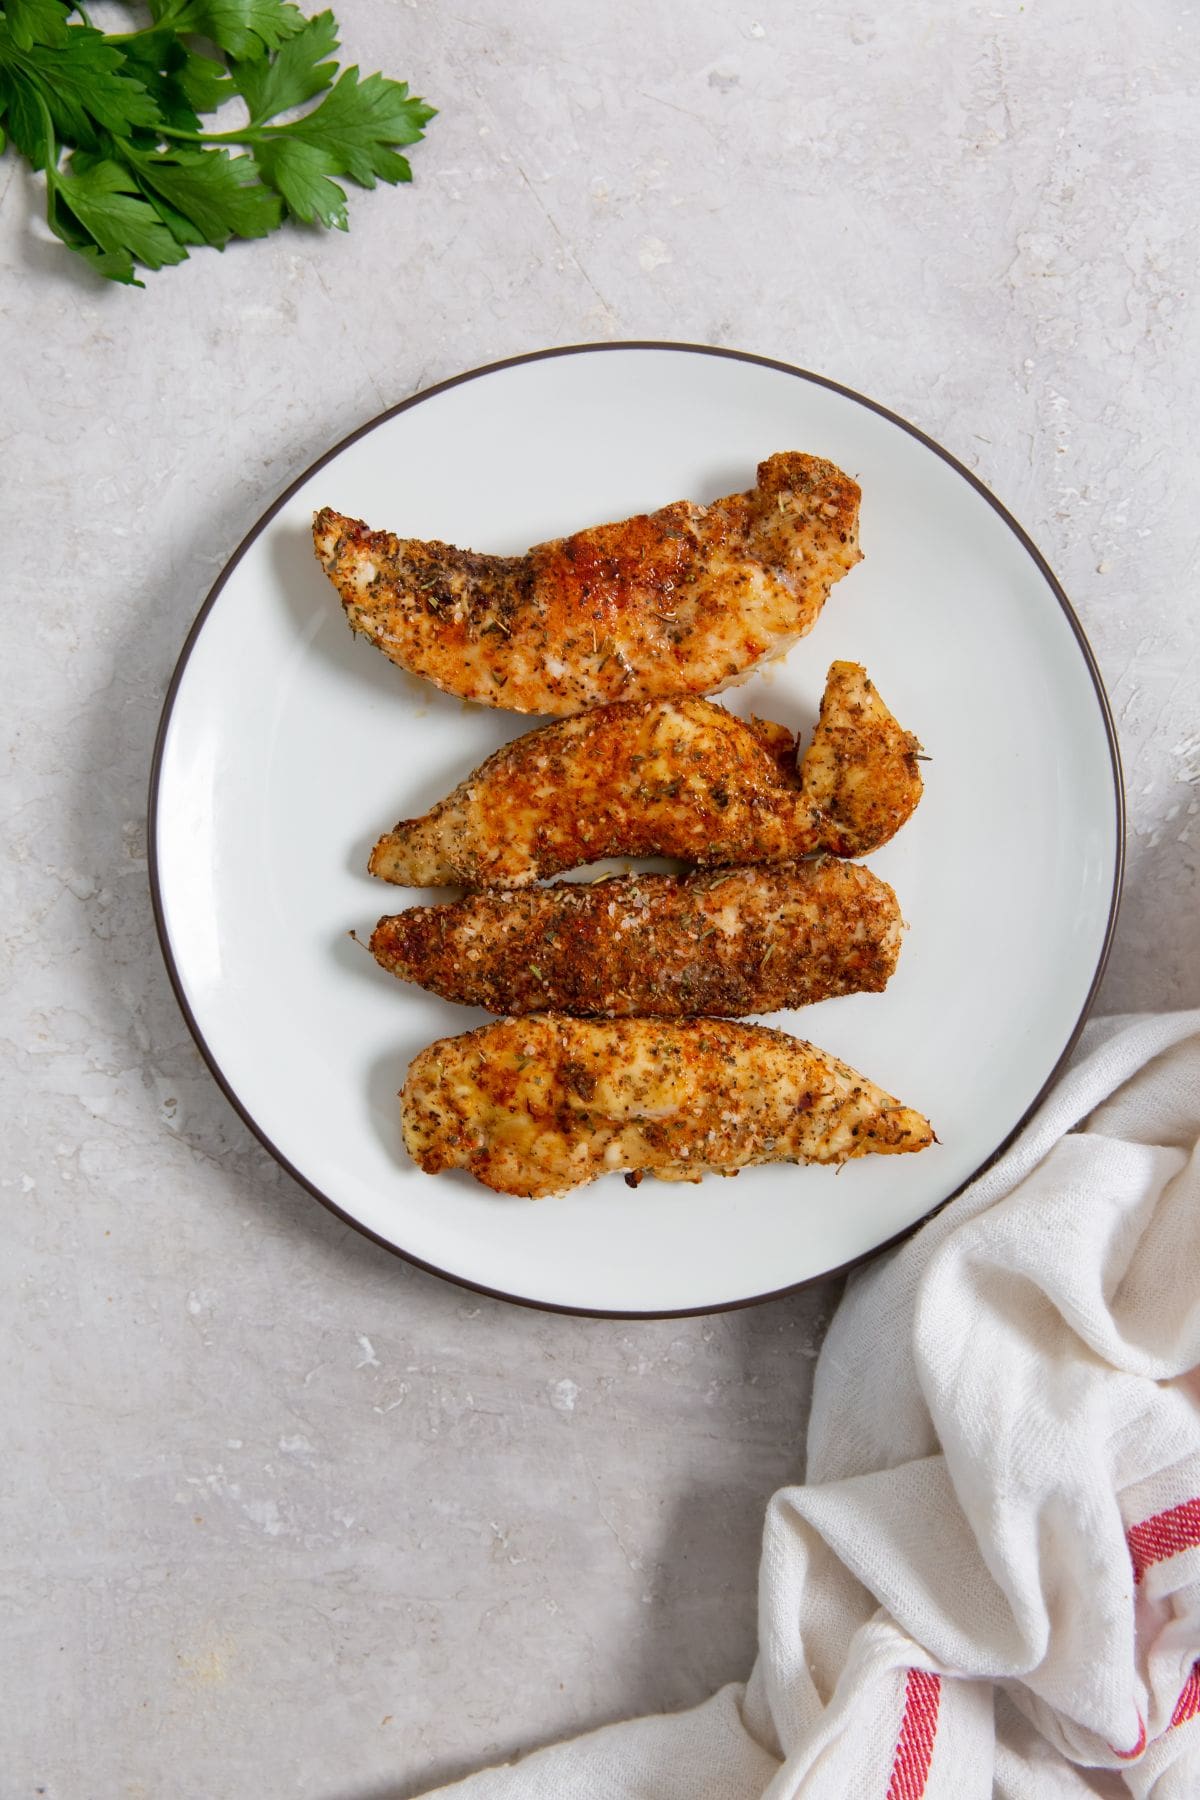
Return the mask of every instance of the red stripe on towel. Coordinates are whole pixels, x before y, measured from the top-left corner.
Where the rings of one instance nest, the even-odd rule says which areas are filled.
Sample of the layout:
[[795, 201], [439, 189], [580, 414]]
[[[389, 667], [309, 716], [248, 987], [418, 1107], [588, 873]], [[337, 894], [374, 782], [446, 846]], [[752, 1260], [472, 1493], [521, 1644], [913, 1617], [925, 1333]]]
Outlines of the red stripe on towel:
[[940, 1705], [941, 1677], [925, 1670], [909, 1669], [906, 1681], [904, 1711], [886, 1800], [923, 1800], [932, 1758]]
[[1146, 1747], [1147, 1741], [1147, 1730], [1145, 1722], [1139, 1712], [1139, 1734], [1134, 1746], [1130, 1750], [1122, 1751], [1112, 1746], [1113, 1752], [1119, 1759], [1128, 1761], [1140, 1757]]
[[[1193, 1664], [1187, 1680], [1179, 1696], [1167, 1729], [1171, 1729], [1187, 1723], [1200, 1713], [1200, 1659]], [[1146, 1726], [1139, 1712], [1139, 1734], [1137, 1742], [1130, 1751], [1114, 1750], [1114, 1754], [1126, 1761], [1139, 1757], [1146, 1747], [1147, 1739]]]
[[1200, 1659], [1193, 1666], [1188, 1679], [1180, 1695], [1170, 1722], [1172, 1728], [1188, 1722], [1200, 1712]]
[[1148, 1567], [1189, 1549], [1200, 1547], [1200, 1498], [1193, 1498], [1160, 1513], [1129, 1529], [1127, 1539], [1134, 1570], [1135, 1583], [1140, 1583]]

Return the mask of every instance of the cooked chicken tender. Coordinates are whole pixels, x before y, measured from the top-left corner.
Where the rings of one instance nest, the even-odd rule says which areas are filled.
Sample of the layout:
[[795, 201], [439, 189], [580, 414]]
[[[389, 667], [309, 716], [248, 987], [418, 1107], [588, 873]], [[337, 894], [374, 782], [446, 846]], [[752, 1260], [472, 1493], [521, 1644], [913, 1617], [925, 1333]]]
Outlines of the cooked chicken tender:
[[315, 552], [342, 599], [350, 625], [402, 667], [468, 700], [520, 712], [565, 716], [611, 702], [717, 691], [765, 659], [778, 657], [812, 627], [832, 586], [861, 558], [857, 543], [859, 487], [831, 463], [803, 453], [784, 451], [759, 464], [756, 487], [703, 506], [686, 501], [536, 546], [519, 558], [492, 556], [434, 541], [402, 539], [324, 507], [314, 520]]
[[916, 737], [900, 728], [861, 665], [839, 661], [831, 666], [812, 743], [803, 758], [800, 771], [803, 790], [822, 816], [821, 845], [837, 856], [864, 856], [888, 841], [912, 814], [924, 789], [920, 770], [921, 748]]
[[417, 1164], [429, 1174], [461, 1167], [498, 1192], [540, 1198], [564, 1192], [609, 1171], [628, 1171], [634, 1181], [647, 1172], [666, 1180], [699, 1180], [705, 1173], [736, 1174], [742, 1167], [769, 1162], [840, 1163], [860, 1155], [922, 1150], [935, 1140], [929, 1121], [834, 1057], [768, 1028], [710, 1019], [667, 1021], [657, 1019], [575, 1020], [555, 1014], [499, 1021], [432, 1045], [412, 1060], [401, 1096], [404, 1143]]
[[900, 947], [902, 923], [894, 891], [863, 867], [823, 857], [815, 861], [687, 876], [631, 875], [596, 883], [475, 892], [451, 904], [416, 908], [380, 920], [369, 944], [378, 961], [394, 974], [456, 1002], [511, 1015], [552, 1010], [571, 1014], [738, 1015], [790, 1008], [857, 991], [881, 991], [894, 971]]
[[517, 887], [609, 856], [670, 856], [700, 867], [792, 861], [822, 847], [841, 855], [864, 855], [887, 840], [911, 813], [922, 793], [917, 740], [897, 724], [859, 664], [833, 664], [813, 745], [797, 772], [795, 741], [785, 727], [762, 721], [745, 722], [706, 699], [686, 698], [615, 704], [537, 729], [505, 745], [424, 817], [401, 822], [375, 844], [370, 872], [397, 884]]

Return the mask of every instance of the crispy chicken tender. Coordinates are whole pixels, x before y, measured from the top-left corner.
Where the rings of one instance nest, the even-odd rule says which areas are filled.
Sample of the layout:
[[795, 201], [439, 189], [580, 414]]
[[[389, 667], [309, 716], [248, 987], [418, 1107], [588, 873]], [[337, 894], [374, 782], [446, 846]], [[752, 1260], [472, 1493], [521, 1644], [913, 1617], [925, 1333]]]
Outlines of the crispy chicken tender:
[[315, 552], [341, 597], [350, 625], [401, 666], [455, 695], [508, 710], [565, 716], [614, 701], [717, 691], [765, 659], [780, 656], [813, 625], [832, 585], [861, 559], [857, 539], [860, 488], [833, 464], [803, 453], [784, 451], [759, 464], [756, 487], [703, 506], [680, 500], [656, 512], [542, 543], [519, 557], [495, 557], [437, 542], [397, 538], [325, 507], [314, 517]]
[[613, 1170], [695, 1182], [707, 1173], [736, 1174], [742, 1167], [769, 1162], [838, 1163], [870, 1153], [899, 1153], [924, 1149], [935, 1139], [929, 1121], [843, 1063], [809, 1044], [764, 1027], [710, 1019], [667, 1021], [657, 1019], [575, 1020], [555, 1014], [500, 1021], [434, 1044], [413, 1058], [401, 1096], [404, 1144], [426, 1173], [462, 1167], [495, 1191], [537, 1198], [559, 1194]]
[[861, 665], [839, 661], [830, 668], [814, 738], [801, 763], [801, 786], [822, 817], [822, 846], [837, 856], [862, 857], [890, 840], [911, 815], [924, 789], [920, 771], [921, 747], [916, 737], [900, 728]]
[[702, 867], [791, 861], [823, 847], [839, 855], [864, 855], [889, 839], [916, 806], [922, 790], [917, 740], [897, 724], [859, 664], [833, 664], [813, 745], [797, 772], [794, 740], [785, 727], [757, 720], [748, 724], [706, 699], [686, 698], [615, 704], [532, 731], [501, 748], [423, 818], [402, 821], [376, 844], [370, 859], [371, 872], [395, 884], [518, 887], [605, 857], [665, 855]]
[[894, 891], [862, 866], [825, 859], [688, 876], [632, 875], [589, 885], [571, 884], [475, 892], [451, 904], [413, 908], [380, 921], [369, 944], [381, 966], [452, 1001], [512, 1015], [550, 1010], [570, 1014], [737, 1015], [797, 1007], [838, 995], [883, 989], [895, 969], [903, 924]]

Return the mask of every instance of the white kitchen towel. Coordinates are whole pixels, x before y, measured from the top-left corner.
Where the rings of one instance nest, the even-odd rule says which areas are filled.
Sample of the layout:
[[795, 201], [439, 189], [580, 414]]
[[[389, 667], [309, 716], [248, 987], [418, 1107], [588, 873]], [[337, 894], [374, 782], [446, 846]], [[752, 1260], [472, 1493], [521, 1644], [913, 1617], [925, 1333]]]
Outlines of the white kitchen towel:
[[1200, 1012], [1094, 1022], [1067, 1073], [1008, 1152], [904, 1247], [852, 1277], [819, 1356], [809, 1430], [806, 1484], [777, 1492], [768, 1507], [760, 1575], [758, 1660], [747, 1687], [732, 1685], [690, 1712], [614, 1725], [438, 1791], [470, 1800], [1045, 1800], [1098, 1794], [1200, 1800], [1200, 1089]]

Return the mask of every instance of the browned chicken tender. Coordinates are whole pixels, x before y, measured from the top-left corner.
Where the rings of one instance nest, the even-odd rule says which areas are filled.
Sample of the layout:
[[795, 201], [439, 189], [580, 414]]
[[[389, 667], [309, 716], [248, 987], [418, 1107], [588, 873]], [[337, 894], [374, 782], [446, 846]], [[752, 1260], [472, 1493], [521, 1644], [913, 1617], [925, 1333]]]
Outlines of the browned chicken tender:
[[801, 778], [803, 789], [822, 817], [822, 846], [837, 856], [862, 856], [886, 843], [909, 818], [923, 792], [918, 738], [900, 728], [861, 665], [840, 661], [831, 667], [813, 740], [802, 761]]
[[797, 771], [795, 741], [786, 728], [763, 721], [745, 722], [705, 698], [620, 703], [540, 728], [505, 745], [424, 817], [402, 821], [374, 846], [370, 872], [396, 884], [516, 887], [610, 856], [668, 856], [701, 867], [788, 862], [825, 847], [839, 855], [864, 855], [887, 840], [915, 808], [922, 790], [917, 740], [897, 724], [860, 665], [841, 661], [831, 666], [814, 743]]
[[536, 546], [522, 557], [496, 557], [438, 542], [397, 538], [325, 507], [314, 518], [315, 551], [341, 598], [350, 624], [397, 664], [455, 695], [508, 710], [564, 716], [615, 701], [717, 691], [764, 660], [780, 656], [813, 625], [833, 584], [861, 559], [857, 543], [859, 487], [833, 464], [803, 453], [783, 452], [759, 464], [756, 487], [703, 506], [686, 501]]
[[882, 990], [896, 967], [903, 925], [894, 891], [864, 867], [823, 858], [810, 862], [688, 876], [632, 875], [596, 883], [475, 892], [451, 904], [413, 908], [380, 921], [369, 943], [375, 957], [390, 972], [456, 1002], [510, 1015], [548, 1011], [574, 1014], [739, 1015], [793, 1008], [843, 994]]
[[773, 1162], [839, 1163], [865, 1154], [919, 1151], [935, 1140], [929, 1121], [843, 1063], [811, 1045], [764, 1027], [711, 1019], [676, 1021], [653, 1019], [575, 1020], [555, 1014], [499, 1021], [434, 1044], [413, 1058], [401, 1096], [404, 1143], [417, 1164], [429, 1174], [462, 1167], [493, 1190], [536, 1198], [559, 1194], [613, 1170], [695, 1182], [707, 1173], [730, 1175], [749, 1165]]

